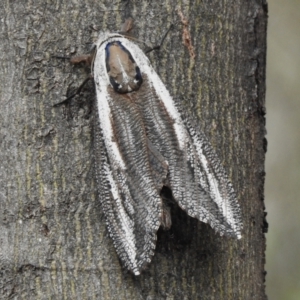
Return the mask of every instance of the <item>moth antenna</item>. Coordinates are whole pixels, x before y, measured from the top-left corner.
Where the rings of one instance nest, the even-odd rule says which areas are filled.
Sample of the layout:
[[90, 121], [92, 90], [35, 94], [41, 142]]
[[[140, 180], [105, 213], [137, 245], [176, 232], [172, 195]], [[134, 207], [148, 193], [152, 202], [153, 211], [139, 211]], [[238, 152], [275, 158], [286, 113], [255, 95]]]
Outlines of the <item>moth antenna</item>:
[[66, 59], [70, 60], [71, 57], [67, 56], [55, 55], [51, 55], [51, 57], [61, 59]]
[[121, 30], [119, 33], [123, 35], [127, 38], [136, 42], [144, 44], [144, 45], [149, 48], [145, 51], [146, 54], [149, 53], [154, 50], [159, 50], [162, 46], [167, 36], [171, 30], [172, 29], [174, 28], [174, 24], [171, 24], [168, 29], [163, 36], [159, 44], [155, 46], [150, 47], [143, 41], [133, 37], [128, 33], [132, 30], [133, 26], [133, 20], [130, 16], [130, 18], [127, 18], [122, 26]]
[[159, 44], [145, 51], [146, 54], [149, 53], [154, 50], [159, 50], [162, 46], [167, 36], [171, 30], [172, 28], [173, 30], [174, 26], [175, 25], [171, 24], [168, 29], [163, 36]]

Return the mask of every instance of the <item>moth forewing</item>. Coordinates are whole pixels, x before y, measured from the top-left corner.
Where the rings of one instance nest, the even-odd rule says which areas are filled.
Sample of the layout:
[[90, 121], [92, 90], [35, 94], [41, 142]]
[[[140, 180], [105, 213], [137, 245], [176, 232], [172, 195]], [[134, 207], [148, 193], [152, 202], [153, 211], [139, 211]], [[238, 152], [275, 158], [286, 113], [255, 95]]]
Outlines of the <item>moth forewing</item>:
[[103, 205], [109, 231], [121, 260], [137, 275], [146, 263], [150, 261], [155, 249], [156, 233], [160, 225], [160, 219], [162, 212], [162, 204], [151, 170], [147, 148], [148, 142], [143, 121], [137, 110], [131, 94], [118, 94], [111, 85], [106, 66], [105, 48], [111, 42], [124, 39], [119, 36], [117, 40], [109, 38], [98, 45], [93, 70], [97, 93], [97, 100], [99, 120], [107, 155], [107, 173], [110, 177], [109, 187], [103, 182], [99, 181], [99, 190], [113, 189], [112, 192], [108, 192], [109, 196], [101, 200]]

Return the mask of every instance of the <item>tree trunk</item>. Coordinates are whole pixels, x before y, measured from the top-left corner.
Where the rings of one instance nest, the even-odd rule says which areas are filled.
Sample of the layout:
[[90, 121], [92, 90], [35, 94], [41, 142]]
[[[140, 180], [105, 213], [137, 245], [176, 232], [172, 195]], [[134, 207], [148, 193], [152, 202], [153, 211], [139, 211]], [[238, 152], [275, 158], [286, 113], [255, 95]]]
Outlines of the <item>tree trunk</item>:
[[[264, 284], [265, 242], [264, 196], [265, 118], [265, 70], [267, 6], [265, 0], [237, 1], [84, 1], [36, 1], [6, 1], [0, 4], [1, 17], [0, 86], [1, 115], [0, 138], [1, 143], [0, 230], [0, 294], [2, 299], [231, 299], [266, 299]], [[78, 87], [88, 74], [85, 70], [72, 66], [69, 61], [52, 57], [56, 55], [70, 55], [86, 53], [97, 35], [96, 30], [118, 31], [125, 19], [130, 16], [134, 19], [133, 34], [140, 40], [152, 45], [157, 43], [172, 22], [176, 26], [169, 34], [161, 50], [152, 52], [149, 56], [153, 66], [176, 101], [198, 120], [221, 160], [232, 182], [242, 209], [244, 227], [241, 241], [219, 236], [208, 225], [189, 217], [179, 209], [173, 212], [173, 227], [168, 231], [159, 231], [155, 255], [148, 267], [140, 276], [134, 276], [121, 266], [106, 227], [95, 188], [91, 102], [95, 97], [93, 85], [85, 88], [82, 94], [65, 107], [53, 107], [73, 88]]]

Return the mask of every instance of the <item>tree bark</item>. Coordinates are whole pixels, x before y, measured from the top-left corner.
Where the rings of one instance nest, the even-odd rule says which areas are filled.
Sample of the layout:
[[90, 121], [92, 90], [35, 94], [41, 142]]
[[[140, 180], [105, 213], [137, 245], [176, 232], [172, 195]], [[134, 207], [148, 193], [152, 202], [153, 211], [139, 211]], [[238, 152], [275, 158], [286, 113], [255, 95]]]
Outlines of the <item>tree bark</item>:
[[[265, 246], [264, 179], [264, 161], [266, 148], [265, 131], [265, 74], [267, 5], [264, 0], [236, 1], [90, 1], [36, 1], [5, 1], [0, 4], [1, 19], [0, 84], [1, 117], [0, 136], [1, 145], [0, 198], [0, 298], [5, 299], [234, 299], [266, 299], [264, 283]], [[148, 57], [173, 97], [185, 107], [186, 111], [197, 119], [221, 159], [237, 193], [242, 210], [244, 227], [241, 241], [219, 236], [207, 225], [189, 217], [179, 209], [172, 211], [173, 226], [168, 232], [159, 231], [155, 256], [147, 269], [137, 278], [121, 266], [105, 225], [96, 192], [93, 159], [92, 111], [90, 103], [95, 97], [92, 83], [77, 99], [65, 107], [52, 107], [56, 103], [60, 102], [70, 89], [78, 86], [89, 73], [71, 65], [68, 60], [56, 59], [55, 55], [70, 55], [86, 53], [97, 36], [95, 29], [118, 31], [125, 19], [130, 16], [134, 19], [134, 36], [150, 45], [157, 43], [171, 23], [175, 24], [160, 51], [152, 52]]]

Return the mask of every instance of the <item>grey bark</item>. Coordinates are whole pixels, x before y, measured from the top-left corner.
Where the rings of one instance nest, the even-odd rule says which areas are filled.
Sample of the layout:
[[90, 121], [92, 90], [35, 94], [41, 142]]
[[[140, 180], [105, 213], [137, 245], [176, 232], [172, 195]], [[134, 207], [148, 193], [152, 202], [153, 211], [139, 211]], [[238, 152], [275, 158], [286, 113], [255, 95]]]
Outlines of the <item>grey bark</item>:
[[[265, 229], [263, 193], [264, 185], [264, 160], [266, 148], [265, 131], [265, 72], [267, 5], [264, 0], [239, 1], [62, 1], [2, 1], [0, 5], [1, 27], [0, 61], [1, 65], [0, 82], [0, 143], [0, 299], [266, 299], [264, 281]], [[78, 97], [82, 102], [74, 101], [64, 109], [53, 105], [62, 100], [70, 88], [78, 86], [88, 74], [85, 70], [73, 66], [67, 61], [56, 59], [53, 55], [69, 55], [86, 53], [97, 34], [94, 29], [117, 31], [127, 16], [132, 16], [135, 21], [134, 35], [151, 45], [157, 42], [171, 23], [175, 23], [175, 28], [168, 36], [162, 50], [149, 55], [152, 64], [175, 99], [197, 118], [222, 161], [237, 193], [242, 208], [244, 227], [242, 239], [238, 241], [218, 236], [209, 226], [189, 217], [178, 209], [173, 214], [173, 228], [166, 232], [159, 232], [156, 253], [149, 267], [138, 278], [127, 272], [120, 264], [107, 231], [97, 197], [94, 179], [91, 100], [95, 98], [92, 84]], [[178, 8], [189, 21], [188, 29], [195, 52], [195, 60], [181, 36], [185, 29], [178, 13]]]

